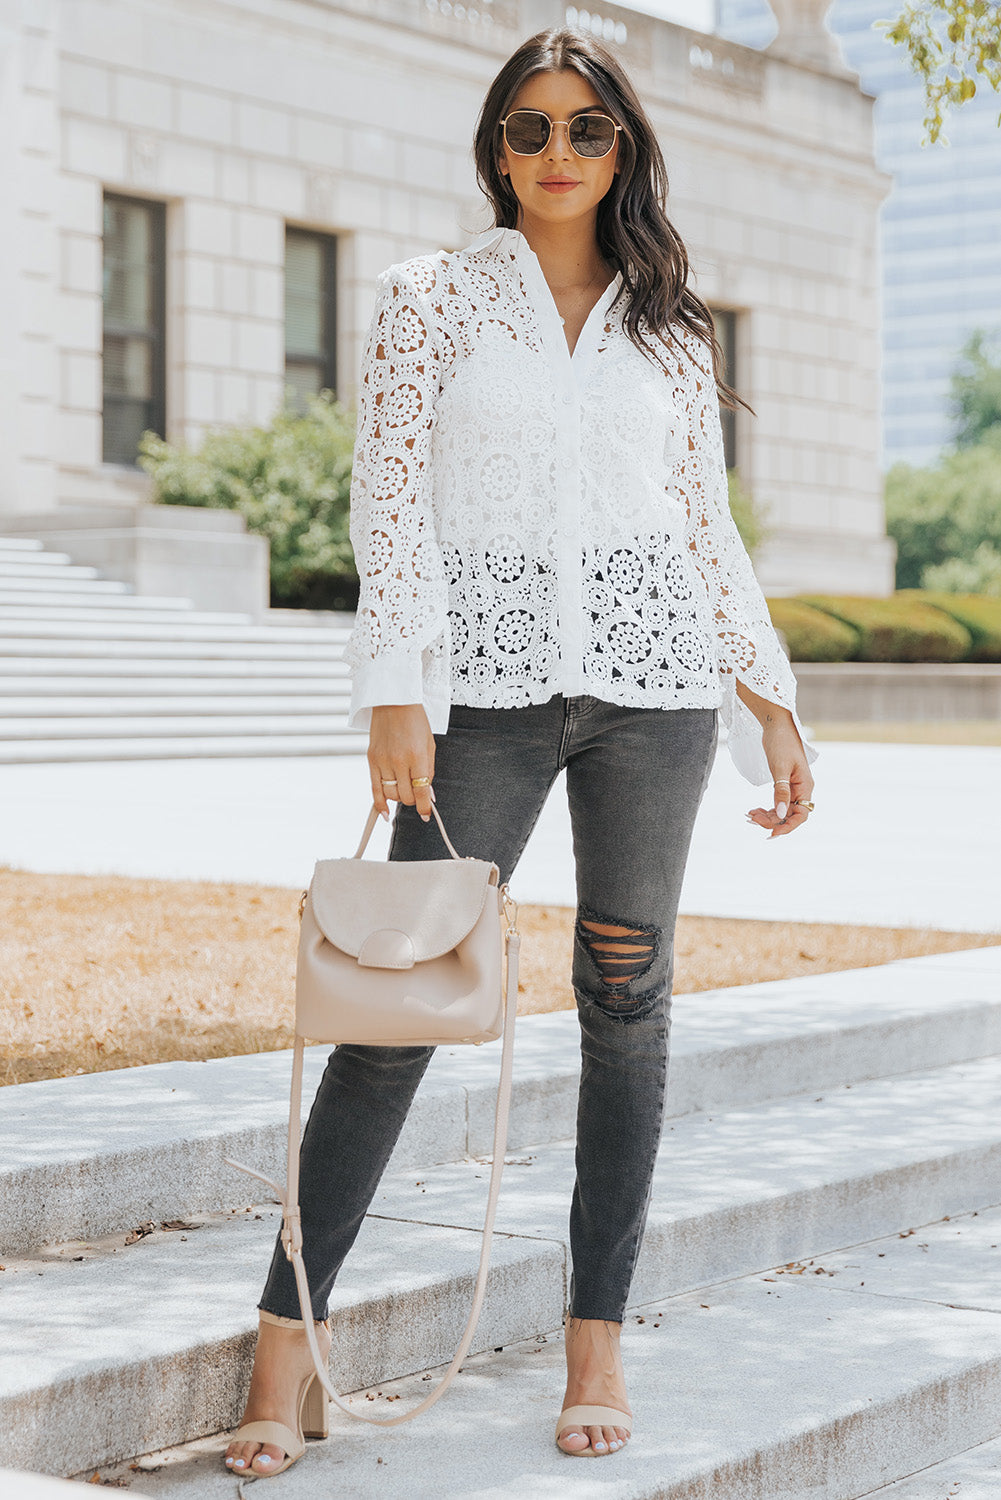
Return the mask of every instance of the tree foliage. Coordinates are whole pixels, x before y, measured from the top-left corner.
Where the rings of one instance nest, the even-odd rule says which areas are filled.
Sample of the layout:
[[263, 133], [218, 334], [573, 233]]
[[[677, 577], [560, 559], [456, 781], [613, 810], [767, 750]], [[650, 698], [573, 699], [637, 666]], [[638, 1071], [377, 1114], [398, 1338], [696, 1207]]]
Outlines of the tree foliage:
[[920, 469], [904, 463], [893, 464], [886, 477], [886, 512], [888, 533], [897, 543], [897, 588], [919, 587], [991, 594], [1001, 593], [1001, 426], [992, 426], [977, 445], [945, 453], [935, 465]]
[[956, 443], [961, 448], [974, 447], [993, 428], [1001, 428], [1001, 358], [996, 364], [991, 356], [987, 338], [983, 330], [975, 330], [962, 349], [962, 362], [952, 377], [951, 398], [952, 412], [957, 422]]
[[906, 4], [895, 20], [877, 20], [873, 25], [885, 31], [888, 40], [906, 49], [912, 69], [925, 84], [925, 143], [949, 142], [942, 132], [947, 109], [961, 105], [974, 97], [981, 82], [1001, 93], [1001, 3], [997, 0], [921, 0]]
[[887, 532], [897, 543], [897, 586], [1001, 597], [1001, 359], [994, 362], [984, 330], [975, 330], [967, 341], [952, 379], [951, 405], [956, 424], [955, 446], [944, 451], [936, 463], [922, 469], [898, 462], [887, 473], [885, 488]]

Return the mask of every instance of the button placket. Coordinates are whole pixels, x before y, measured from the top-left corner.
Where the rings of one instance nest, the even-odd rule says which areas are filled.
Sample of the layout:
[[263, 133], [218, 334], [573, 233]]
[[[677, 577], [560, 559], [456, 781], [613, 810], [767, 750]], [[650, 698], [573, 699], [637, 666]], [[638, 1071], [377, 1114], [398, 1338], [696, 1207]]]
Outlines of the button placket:
[[562, 391], [565, 442], [557, 444], [557, 463], [558, 589], [561, 647], [563, 659], [563, 692], [570, 696], [584, 693], [582, 608], [583, 543], [581, 509], [582, 484], [580, 464], [580, 403], [568, 350], [565, 346], [566, 358], [558, 374]]
[[557, 589], [560, 652], [562, 665], [560, 691], [569, 697], [585, 692], [583, 665], [583, 543], [581, 517], [580, 396], [570, 351], [554, 299], [536, 255], [520, 234], [512, 235], [513, 247], [525, 287], [532, 303], [553, 380], [556, 427], [555, 461], [556, 469]]

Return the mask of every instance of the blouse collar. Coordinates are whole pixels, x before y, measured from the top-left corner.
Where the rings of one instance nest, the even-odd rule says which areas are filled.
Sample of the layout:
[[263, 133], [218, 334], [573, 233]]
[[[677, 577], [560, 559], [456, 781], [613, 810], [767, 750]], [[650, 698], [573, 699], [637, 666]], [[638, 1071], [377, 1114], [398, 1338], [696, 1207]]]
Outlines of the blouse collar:
[[[507, 248], [515, 259], [522, 261], [530, 260], [541, 271], [537, 257], [523, 233], [519, 229], [496, 226], [483, 232], [471, 241], [465, 248], [466, 252]], [[617, 293], [622, 280], [622, 271], [617, 271], [611, 285]]]

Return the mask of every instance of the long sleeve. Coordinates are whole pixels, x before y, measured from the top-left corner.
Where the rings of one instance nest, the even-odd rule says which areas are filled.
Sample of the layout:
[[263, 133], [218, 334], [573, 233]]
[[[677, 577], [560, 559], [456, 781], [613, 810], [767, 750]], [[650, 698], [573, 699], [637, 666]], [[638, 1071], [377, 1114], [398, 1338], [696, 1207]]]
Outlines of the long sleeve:
[[688, 452], [679, 463], [675, 482], [684, 495], [687, 511], [685, 538], [690, 555], [706, 589], [706, 627], [716, 647], [716, 657], [723, 693], [719, 714], [727, 730], [727, 746], [738, 772], [756, 787], [770, 782], [772, 777], [762, 745], [761, 725], [735, 692], [738, 679], [758, 695], [790, 710], [810, 765], [818, 758], [818, 751], [808, 743], [795, 706], [797, 683], [771, 621], [763, 594], [730, 510], [719, 405], [708, 348], [689, 334], [686, 344], [698, 351], [698, 363], [711, 373], [692, 366], [688, 382], [689, 431]]
[[350, 498], [349, 532], [360, 580], [359, 605], [343, 659], [351, 666], [352, 690], [348, 726], [368, 729], [372, 707], [382, 704], [424, 703], [433, 732], [444, 732], [448, 723], [450, 640], [445, 572], [435, 530], [432, 505], [432, 438], [441, 367], [433, 319], [426, 300], [400, 265], [382, 272], [362, 362]]

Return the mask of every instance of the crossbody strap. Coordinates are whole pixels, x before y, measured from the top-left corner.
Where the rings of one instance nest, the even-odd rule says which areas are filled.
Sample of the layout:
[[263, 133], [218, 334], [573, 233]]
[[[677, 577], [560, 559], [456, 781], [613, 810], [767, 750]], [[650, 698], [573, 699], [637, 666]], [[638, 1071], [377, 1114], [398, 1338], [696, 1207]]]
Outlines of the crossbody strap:
[[510, 925], [505, 935], [505, 985], [504, 1022], [501, 1063], [495, 1115], [492, 1167], [478, 1271], [469, 1318], [452, 1362], [436, 1387], [411, 1410], [386, 1418], [371, 1416], [351, 1406], [334, 1390], [316, 1340], [309, 1287], [302, 1255], [302, 1234], [299, 1205], [299, 1158], [304, 1038], [295, 1036], [289, 1119], [286, 1188], [282, 1188], [265, 1175], [226, 1158], [228, 1164], [270, 1185], [284, 1208], [282, 1238], [286, 1255], [293, 1267], [306, 1334], [318, 1379], [336, 1406], [351, 1417], [377, 1425], [394, 1426], [409, 1421], [434, 1405], [452, 1382], [470, 1348], [485, 1297], [493, 1229], [506, 1151], [512, 1083], [515, 1022], [517, 1014], [519, 934]]

